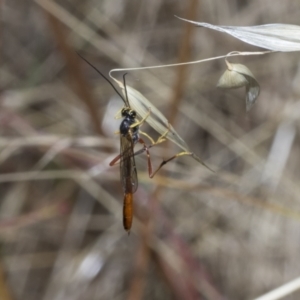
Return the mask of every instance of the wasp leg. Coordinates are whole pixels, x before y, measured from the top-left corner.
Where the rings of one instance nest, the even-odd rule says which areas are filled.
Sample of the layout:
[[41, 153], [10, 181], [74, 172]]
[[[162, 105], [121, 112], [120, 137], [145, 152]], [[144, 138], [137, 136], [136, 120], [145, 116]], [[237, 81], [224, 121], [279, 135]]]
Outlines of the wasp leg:
[[114, 158], [109, 164], [111, 166], [115, 165], [120, 159], [121, 157], [120, 153], [119, 155]]
[[168, 159], [162, 161], [158, 168], [153, 172], [150, 174], [149, 175], [150, 178], [153, 178], [160, 169], [169, 162], [181, 156], [193, 156], [193, 153], [191, 152], [184, 151], [179, 153], [178, 153]]

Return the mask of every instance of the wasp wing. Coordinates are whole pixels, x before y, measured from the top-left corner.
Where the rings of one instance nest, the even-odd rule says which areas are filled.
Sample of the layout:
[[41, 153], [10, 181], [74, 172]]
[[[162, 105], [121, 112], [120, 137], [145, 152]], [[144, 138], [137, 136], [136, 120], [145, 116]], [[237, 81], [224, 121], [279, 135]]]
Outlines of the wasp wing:
[[138, 185], [138, 181], [136, 168], [134, 156], [134, 143], [132, 137], [130, 133], [124, 136], [122, 134], [120, 137], [120, 146], [121, 150], [120, 157], [120, 174], [121, 180], [123, 187], [124, 193], [134, 193], [137, 189]]

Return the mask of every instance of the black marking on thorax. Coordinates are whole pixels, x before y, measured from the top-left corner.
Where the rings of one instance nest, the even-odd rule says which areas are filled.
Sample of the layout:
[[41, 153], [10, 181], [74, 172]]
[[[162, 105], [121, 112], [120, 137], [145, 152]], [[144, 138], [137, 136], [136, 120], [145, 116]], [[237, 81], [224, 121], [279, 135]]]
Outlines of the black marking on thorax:
[[123, 114], [124, 118], [120, 125], [120, 131], [121, 135], [125, 136], [129, 135], [128, 138], [131, 138], [135, 144], [138, 141], [139, 137], [139, 126], [130, 127], [135, 123], [136, 123], [136, 114], [135, 112], [129, 109], [122, 111], [122, 116]]

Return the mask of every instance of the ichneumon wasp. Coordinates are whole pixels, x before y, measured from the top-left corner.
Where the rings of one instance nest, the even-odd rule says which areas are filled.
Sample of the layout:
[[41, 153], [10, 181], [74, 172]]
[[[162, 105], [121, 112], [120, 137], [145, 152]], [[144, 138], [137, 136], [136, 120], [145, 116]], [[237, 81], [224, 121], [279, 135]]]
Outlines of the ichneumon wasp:
[[[123, 208], [123, 223], [125, 231], [129, 231], [132, 225], [133, 213], [133, 195], [136, 191], [138, 186], [137, 170], [136, 169], [135, 160], [134, 147], [137, 142], [143, 144], [142, 152], [146, 151], [148, 158], [148, 164], [149, 174], [152, 174], [152, 168], [148, 148], [145, 142], [140, 137], [140, 132], [139, 128], [150, 114], [150, 109], [146, 116], [141, 121], [137, 120], [137, 115], [135, 111], [130, 108], [128, 97], [126, 91], [126, 97], [123, 97], [109, 79], [88, 61], [79, 54], [77, 54], [93, 68], [107, 81], [121, 98], [125, 105], [122, 109], [121, 112], [123, 119], [120, 125], [119, 131], [120, 135], [120, 153], [116, 158], [111, 161], [110, 166], [112, 166], [120, 160], [120, 177], [124, 193]], [[126, 74], [124, 74], [123, 78], [125, 89], [126, 87], [125, 78]], [[143, 133], [147, 136], [149, 135]]]

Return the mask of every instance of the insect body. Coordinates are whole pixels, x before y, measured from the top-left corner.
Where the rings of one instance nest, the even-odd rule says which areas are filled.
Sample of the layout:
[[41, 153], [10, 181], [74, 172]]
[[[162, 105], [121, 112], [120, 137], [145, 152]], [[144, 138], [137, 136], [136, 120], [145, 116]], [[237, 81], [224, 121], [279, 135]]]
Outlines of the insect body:
[[[123, 214], [123, 224], [126, 231], [130, 230], [132, 224], [133, 214], [133, 193], [137, 191], [138, 183], [137, 174], [134, 156], [134, 145], [138, 142], [143, 144], [148, 157], [149, 157], [149, 152], [147, 147], [143, 140], [139, 136], [139, 127], [149, 115], [148, 113], [140, 122], [136, 120], [137, 115], [135, 111], [130, 108], [127, 93], [125, 81], [125, 73], [123, 77], [126, 95], [126, 98], [122, 96], [116, 88], [99, 70], [83, 57], [79, 53], [78, 55], [87, 63], [107, 81], [121, 98], [125, 105], [121, 112], [123, 119], [120, 125], [120, 154], [110, 162], [110, 167], [120, 161], [120, 176], [124, 193]], [[152, 163], [149, 162], [148, 165]]]
[[148, 147], [143, 140], [139, 135], [140, 131], [139, 128], [144, 122], [149, 115], [150, 111], [148, 113], [141, 121], [137, 120], [137, 115], [135, 111], [131, 109], [129, 104], [127, 96], [126, 99], [122, 98], [126, 106], [122, 109], [121, 114], [124, 118], [120, 125], [120, 153], [110, 164], [111, 167], [118, 161], [120, 161], [120, 176], [124, 193], [123, 210], [123, 221], [124, 229], [129, 232], [132, 224], [133, 214], [133, 195], [136, 191], [138, 186], [137, 169], [136, 171], [135, 158], [134, 147], [137, 142], [141, 143], [144, 146], [143, 151], [146, 151], [148, 159], [148, 169], [150, 173], [152, 173], [152, 169]]
[[124, 118], [120, 125], [120, 175], [123, 188], [124, 192], [123, 209], [123, 225], [125, 230], [129, 231], [131, 227], [132, 223], [133, 213], [133, 193], [137, 190], [138, 184], [137, 174], [134, 156], [134, 146], [139, 140], [139, 125], [133, 125], [137, 123], [136, 121], [136, 112], [129, 107], [124, 107], [121, 113]]

